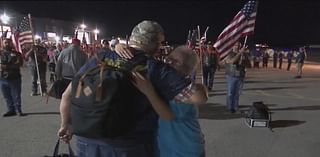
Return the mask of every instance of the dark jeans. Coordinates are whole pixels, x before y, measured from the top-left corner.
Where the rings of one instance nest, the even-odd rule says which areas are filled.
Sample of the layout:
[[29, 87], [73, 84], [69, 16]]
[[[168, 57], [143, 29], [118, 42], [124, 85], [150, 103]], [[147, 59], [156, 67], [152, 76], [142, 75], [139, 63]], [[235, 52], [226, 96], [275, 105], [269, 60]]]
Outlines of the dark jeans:
[[289, 72], [291, 65], [292, 61], [288, 60], [287, 72], [288, 70]]
[[103, 141], [99, 142], [95, 142], [93, 143], [89, 141], [88, 142], [85, 138], [77, 137], [77, 157], [153, 157], [154, 155], [154, 145], [152, 144], [129, 144], [127, 143], [122, 146], [116, 146]]
[[203, 68], [203, 83], [209, 90], [212, 89], [214, 80], [214, 76], [216, 69], [216, 67], [214, 66], [205, 66], [201, 67]]
[[282, 69], [282, 60], [279, 60], [279, 69]]
[[[40, 82], [42, 90], [42, 92], [46, 92], [47, 87], [46, 80], [46, 72], [47, 68], [45, 64], [42, 64], [38, 66], [39, 68]], [[37, 70], [35, 65], [31, 65], [30, 68], [31, 75], [32, 79], [32, 92], [37, 93], [38, 91], [38, 77]]]
[[16, 111], [21, 112], [21, 78], [20, 78], [12, 80], [0, 79], [0, 88], [7, 107], [8, 112], [14, 112]]
[[277, 68], [277, 60], [274, 60], [273, 63], [273, 68]]

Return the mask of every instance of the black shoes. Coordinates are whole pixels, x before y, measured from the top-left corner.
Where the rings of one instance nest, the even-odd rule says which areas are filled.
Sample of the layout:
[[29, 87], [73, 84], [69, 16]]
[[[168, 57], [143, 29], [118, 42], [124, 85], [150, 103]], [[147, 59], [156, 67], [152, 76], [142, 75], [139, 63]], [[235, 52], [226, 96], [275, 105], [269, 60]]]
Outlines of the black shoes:
[[22, 112], [18, 112], [18, 116], [23, 117], [21, 116], [25, 116], [28, 115]]
[[4, 115], [3, 113], [3, 117], [9, 117], [17, 115], [18, 114], [14, 111], [10, 111], [6, 112]]
[[302, 76], [295, 76], [294, 78], [298, 79], [302, 78]]
[[235, 109], [231, 109], [230, 111], [231, 113], [235, 113], [237, 111]]
[[29, 95], [32, 96], [38, 96], [39, 94], [35, 92], [33, 92]]
[[[3, 113], [3, 117], [7, 117], [16, 116], [17, 114], [17, 112], [13, 111], [10, 111], [6, 112], [4, 115]], [[18, 112], [18, 116], [23, 117], [21, 116], [25, 116], [28, 115], [20, 111]]]

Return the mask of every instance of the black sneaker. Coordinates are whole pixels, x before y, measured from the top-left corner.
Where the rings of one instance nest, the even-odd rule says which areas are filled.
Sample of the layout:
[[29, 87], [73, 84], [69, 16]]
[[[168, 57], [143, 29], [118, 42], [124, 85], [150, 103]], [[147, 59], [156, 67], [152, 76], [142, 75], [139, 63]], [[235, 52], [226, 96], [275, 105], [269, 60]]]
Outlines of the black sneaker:
[[18, 116], [23, 117], [21, 116], [25, 116], [28, 115], [22, 112], [18, 112]]
[[235, 113], [237, 111], [235, 109], [231, 109], [230, 111], [231, 113]]
[[38, 96], [40, 94], [35, 93], [37, 92], [33, 92], [29, 95], [32, 96]]
[[4, 115], [3, 113], [3, 117], [8, 117], [17, 115], [17, 113], [13, 111], [10, 111], [6, 112]]

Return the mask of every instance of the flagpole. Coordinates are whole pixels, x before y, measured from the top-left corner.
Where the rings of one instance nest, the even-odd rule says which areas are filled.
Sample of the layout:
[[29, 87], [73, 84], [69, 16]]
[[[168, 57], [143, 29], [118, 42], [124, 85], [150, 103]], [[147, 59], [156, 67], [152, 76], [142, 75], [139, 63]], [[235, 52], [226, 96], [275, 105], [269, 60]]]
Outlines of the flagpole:
[[243, 46], [243, 48], [246, 44], [248, 36], [246, 34]]
[[[246, 34], [243, 46], [244, 48], [247, 42], [248, 36]], [[243, 60], [243, 52], [240, 57], [240, 61], [239, 64], [242, 64]]]
[[200, 26], [199, 25], [197, 26], [198, 32], [199, 49], [200, 57], [199, 55], [200, 59], [200, 66], [201, 78], [202, 82], [201, 82], [202, 84], [204, 80], [203, 75], [202, 59], [202, 52], [203, 54], [202, 50], [202, 46], [200, 34]]
[[[39, 53], [34, 50], [33, 51], [35, 59], [36, 68], [37, 74], [38, 77], [37, 82], [39, 85], [40, 92], [41, 96], [43, 96], [43, 92], [42, 89], [40, 76], [38, 64], [37, 55], [36, 53]], [[28, 16], [30, 27], [32, 36], [33, 44], [34, 46], [35, 44], [35, 40], [33, 32], [32, 20], [31, 19], [31, 15], [29, 12]]]

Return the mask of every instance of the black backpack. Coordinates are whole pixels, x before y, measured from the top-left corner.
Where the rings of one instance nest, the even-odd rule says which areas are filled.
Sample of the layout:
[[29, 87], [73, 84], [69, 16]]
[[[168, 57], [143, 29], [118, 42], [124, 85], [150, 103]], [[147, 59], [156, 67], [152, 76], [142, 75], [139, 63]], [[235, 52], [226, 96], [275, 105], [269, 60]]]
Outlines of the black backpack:
[[253, 119], [261, 119], [268, 120], [270, 119], [269, 108], [261, 101], [257, 102], [253, 102], [253, 104], [250, 108], [247, 114], [246, 118]]
[[137, 115], [137, 107], [138, 103], [133, 95], [141, 94], [131, 82], [131, 71], [145, 72], [146, 68], [147, 56], [143, 55], [133, 57], [135, 58], [127, 61], [123, 64], [111, 63], [118, 67], [110, 66], [110, 59], [108, 65], [101, 64], [89, 69], [83, 73], [76, 75], [72, 82], [71, 114], [71, 123], [72, 133], [83, 137], [94, 138], [110, 138], [124, 136], [135, 128], [138, 122], [147, 114], [151, 111], [151, 106], [141, 113]]

